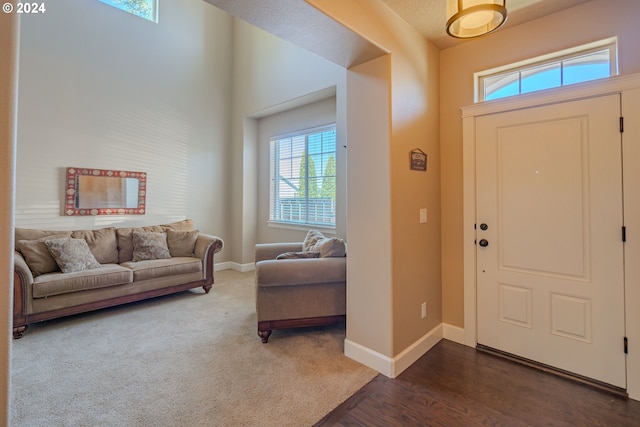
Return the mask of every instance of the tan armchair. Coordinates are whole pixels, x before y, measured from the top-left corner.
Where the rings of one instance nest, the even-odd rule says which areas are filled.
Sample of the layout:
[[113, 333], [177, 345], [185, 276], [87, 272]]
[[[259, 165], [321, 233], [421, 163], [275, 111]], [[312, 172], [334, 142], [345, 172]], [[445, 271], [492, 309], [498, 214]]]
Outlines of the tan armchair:
[[274, 329], [296, 328], [331, 324], [346, 321], [346, 256], [285, 259], [275, 259], [281, 254], [291, 252], [302, 252], [303, 242], [297, 243], [282, 243], [260, 244], [255, 246], [256, 273], [256, 309], [259, 335], [265, 344]]

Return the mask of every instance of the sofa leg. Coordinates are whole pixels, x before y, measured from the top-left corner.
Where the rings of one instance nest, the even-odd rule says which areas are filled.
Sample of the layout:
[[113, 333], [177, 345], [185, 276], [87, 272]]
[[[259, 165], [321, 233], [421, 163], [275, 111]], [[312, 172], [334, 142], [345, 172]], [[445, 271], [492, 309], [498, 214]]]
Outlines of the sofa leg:
[[212, 285], [204, 285], [203, 288], [206, 294], [208, 294], [212, 287]]
[[259, 330], [258, 333], [262, 340], [262, 343], [267, 343], [270, 336], [272, 332], [271, 330]]
[[27, 330], [28, 326], [29, 325], [23, 325], [21, 326], [17, 326], [13, 328], [13, 337], [14, 339], [18, 339], [22, 338], [25, 331]]

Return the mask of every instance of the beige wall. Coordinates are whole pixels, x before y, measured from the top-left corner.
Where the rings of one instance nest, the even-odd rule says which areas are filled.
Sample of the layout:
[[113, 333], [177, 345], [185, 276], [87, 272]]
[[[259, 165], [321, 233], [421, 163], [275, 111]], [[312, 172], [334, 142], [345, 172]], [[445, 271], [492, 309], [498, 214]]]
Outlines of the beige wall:
[[463, 227], [473, 227], [473, 224], [463, 224], [462, 187], [462, 125], [460, 107], [474, 104], [473, 73], [571, 47], [615, 36], [618, 36], [618, 61], [620, 74], [631, 74], [640, 72], [640, 53], [638, 46], [640, 30], [636, 20], [640, 15], [640, 3], [636, 0], [594, 0], [537, 20], [499, 31], [489, 36], [475, 40], [441, 51], [440, 56], [440, 135], [442, 170], [442, 269], [443, 291], [443, 322], [460, 327], [464, 327], [463, 300]]
[[[200, 231], [221, 236], [229, 244], [230, 219], [225, 209], [228, 192], [230, 116], [231, 46], [230, 42], [232, 17], [201, 0], [178, 0], [162, 3], [159, 12], [159, 22], [155, 24], [97, 1], [56, 0], [45, 14], [24, 17], [21, 27], [16, 206], [16, 226], [23, 227], [62, 229], [97, 228], [112, 225], [149, 225], [191, 217]], [[148, 172], [147, 210], [146, 215], [63, 217], [64, 171], [67, 166], [140, 171]], [[217, 262], [230, 259], [230, 251], [225, 250], [215, 257]]]
[[[375, 158], [378, 163], [358, 164], [360, 168], [380, 169], [383, 179], [387, 167], [389, 172], [389, 194], [380, 194], [377, 210], [390, 212], [390, 223], [384, 222], [387, 218], [365, 230], [351, 228], [367, 214], [365, 209], [358, 209], [360, 216], [351, 215], [357, 210], [349, 206], [348, 218], [350, 253], [354, 253], [353, 242], [365, 243], [373, 234], [382, 233], [390, 238], [390, 247], [381, 252], [379, 247], [374, 245], [361, 245], [365, 253], [358, 255], [368, 262], [358, 265], [353, 259], [349, 260], [349, 287], [362, 288], [354, 305], [371, 305], [361, 313], [357, 321], [363, 325], [370, 321], [370, 330], [359, 335], [348, 323], [347, 338], [388, 356], [394, 357], [424, 336], [441, 322], [440, 198], [439, 131], [438, 50], [380, 1], [364, 0], [339, 1], [325, 0], [309, 0], [311, 4], [347, 27], [389, 52], [388, 80], [390, 124], [388, 138], [381, 134], [372, 144], [384, 144], [386, 147], [368, 147], [360, 141], [358, 150], [349, 142], [348, 181], [349, 203], [362, 203], [372, 209], [367, 200], [360, 201], [358, 192], [381, 192], [388, 187], [356, 186], [351, 182], [352, 175], [364, 170], [353, 171], [352, 159], [362, 150], [388, 150], [388, 156]], [[428, 169], [426, 173], [409, 170], [409, 152], [416, 147], [428, 153]], [[388, 327], [377, 328], [388, 312], [387, 304], [391, 307], [390, 337], [385, 334]], [[428, 208], [428, 223], [419, 224], [419, 208]], [[422, 320], [420, 306], [421, 302], [426, 302], [428, 315]], [[366, 122], [352, 123], [350, 118], [349, 126], [368, 126]], [[384, 74], [366, 69], [378, 79]], [[350, 104], [357, 95], [350, 87]], [[363, 278], [374, 276], [369, 283], [364, 283]], [[363, 71], [361, 66], [352, 71], [359, 74]], [[348, 296], [353, 301], [354, 291], [350, 290]], [[384, 255], [390, 248], [390, 258]], [[386, 280], [389, 271], [391, 282]]]
[[12, 284], [13, 278], [13, 209], [15, 170], [16, 116], [19, 21], [17, 14], [4, 14], [0, 15], [0, 55], [3, 59], [0, 63], [0, 136], [0, 186], [3, 190], [0, 199], [0, 281], [5, 285], [1, 287], [0, 296], [0, 362], [0, 425], [9, 425], [10, 385], [10, 361], [12, 336], [11, 332], [13, 299]]

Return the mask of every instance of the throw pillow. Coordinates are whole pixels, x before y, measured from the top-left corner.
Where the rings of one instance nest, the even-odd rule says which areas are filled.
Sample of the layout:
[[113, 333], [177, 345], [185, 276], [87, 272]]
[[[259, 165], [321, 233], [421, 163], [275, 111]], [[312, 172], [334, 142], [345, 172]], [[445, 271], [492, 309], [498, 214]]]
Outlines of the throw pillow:
[[167, 244], [167, 235], [163, 232], [144, 232], [134, 231], [132, 236], [133, 242], [133, 260], [134, 262], [146, 260], [161, 259], [167, 259], [171, 257]]
[[188, 231], [167, 229], [167, 242], [170, 254], [173, 257], [194, 257], [195, 244], [199, 234], [199, 230], [192, 230]]
[[57, 239], [51, 239], [45, 240], [45, 244], [63, 273], [68, 273], [90, 269], [97, 268], [101, 266], [96, 260], [90, 250], [86, 241], [82, 239], [66, 238], [61, 238]]
[[116, 229], [118, 252], [118, 263], [120, 264], [124, 262], [132, 261], [133, 257], [133, 232], [163, 232], [164, 230], [159, 226], [143, 226], [145, 227], [129, 228], [124, 227]]
[[303, 251], [310, 251], [313, 246], [320, 241], [326, 238], [322, 233], [316, 230], [309, 230], [303, 242], [303, 246], [302, 247]]
[[276, 257], [277, 260], [286, 259], [310, 258], [319, 258], [320, 256], [320, 252], [286, 252], [281, 254]]
[[53, 235], [34, 240], [19, 240], [16, 245], [18, 250], [23, 256], [34, 277], [43, 274], [60, 271], [58, 265], [45, 244], [45, 240], [68, 237], [65, 235]]
[[92, 253], [98, 262], [102, 264], [118, 264], [118, 253], [116, 231], [116, 227], [110, 227], [94, 230], [77, 230], [72, 232], [71, 237], [73, 238], [82, 239], [86, 241]]
[[342, 257], [346, 256], [346, 246], [344, 240], [334, 237], [328, 238], [318, 231], [314, 230], [309, 230], [303, 242], [303, 251], [308, 252], [319, 252], [321, 257]]

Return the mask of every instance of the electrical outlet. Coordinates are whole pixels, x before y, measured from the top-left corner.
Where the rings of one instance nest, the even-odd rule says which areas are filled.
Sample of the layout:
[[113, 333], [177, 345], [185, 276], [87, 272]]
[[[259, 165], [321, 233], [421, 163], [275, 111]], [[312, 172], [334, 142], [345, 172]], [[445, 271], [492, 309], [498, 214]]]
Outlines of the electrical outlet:
[[426, 302], [423, 302], [421, 305], [421, 316], [422, 318], [426, 318], [427, 313], [426, 312]]

